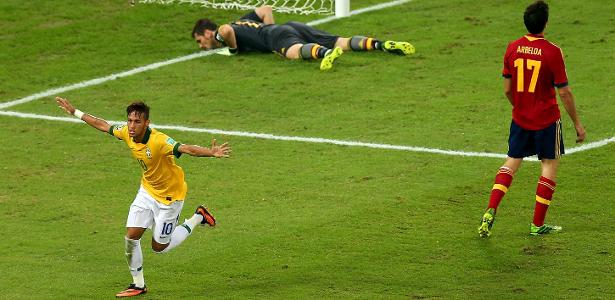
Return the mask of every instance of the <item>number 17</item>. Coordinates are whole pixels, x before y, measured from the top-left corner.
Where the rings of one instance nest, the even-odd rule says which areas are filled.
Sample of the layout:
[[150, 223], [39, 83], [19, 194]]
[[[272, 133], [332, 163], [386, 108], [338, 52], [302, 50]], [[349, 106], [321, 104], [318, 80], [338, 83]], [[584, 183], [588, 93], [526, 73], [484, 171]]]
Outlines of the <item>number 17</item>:
[[[530, 59], [527, 59], [527, 69], [532, 71], [532, 75], [528, 91], [529, 92], [534, 94], [541, 65], [541, 61], [534, 60]], [[514, 65], [517, 69], [517, 92], [524, 92], [524, 58], [519, 58], [514, 61]]]

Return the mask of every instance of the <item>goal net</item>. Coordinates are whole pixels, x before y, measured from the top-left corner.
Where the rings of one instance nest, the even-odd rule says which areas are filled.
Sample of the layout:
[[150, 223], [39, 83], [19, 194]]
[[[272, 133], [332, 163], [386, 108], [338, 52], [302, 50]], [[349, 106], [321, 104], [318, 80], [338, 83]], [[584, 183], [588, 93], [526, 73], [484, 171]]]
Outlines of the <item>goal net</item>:
[[[337, 4], [335, 0], [140, 0], [137, 2], [144, 3], [170, 4], [174, 3], [187, 4], [196, 4], [205, 7], [209, 7], [217, 9], [230, 9], [247, 10], [256, 8], [265, 5], [270, 5], [275, 11], [284, 13], [299, 14], [331, 14], [336, 13], [336, 16], [345, 16], [348, 14], [344, 10], [348, 10], [348, 4], [349, 0], [337, 0]], [[343, 10], [339, 11], [341, 6]]]

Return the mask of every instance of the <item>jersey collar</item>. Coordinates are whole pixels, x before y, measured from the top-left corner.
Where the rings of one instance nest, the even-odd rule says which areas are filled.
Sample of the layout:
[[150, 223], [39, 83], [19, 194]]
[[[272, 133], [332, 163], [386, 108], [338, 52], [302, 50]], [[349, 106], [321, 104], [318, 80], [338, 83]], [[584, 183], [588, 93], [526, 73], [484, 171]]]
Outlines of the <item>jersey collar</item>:
[[[151, 129], [148, 127], [147, 126], [145, 133], [141, 142], [139, 143], [143, 144], [147, 144], [148, 141], [151, 133]], [[133, 140], [134, 142], [134, 137]], [[136, 140], [135, 142], [137, 143]]]
[[542, 34], [533, 34], [529, 33], [524, 37], [530, 41], [536, 41], [534, 40], [544, 39], [544, 35]]

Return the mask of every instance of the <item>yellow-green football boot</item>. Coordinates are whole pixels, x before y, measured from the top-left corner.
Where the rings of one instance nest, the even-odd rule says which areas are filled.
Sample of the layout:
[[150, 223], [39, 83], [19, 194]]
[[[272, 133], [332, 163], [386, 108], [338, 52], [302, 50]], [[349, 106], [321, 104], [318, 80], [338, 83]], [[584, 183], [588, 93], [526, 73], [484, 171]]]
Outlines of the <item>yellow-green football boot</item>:
[[401, 55], [410, 55], [415, 53], [415, 48], [411, 43], [407, 42], [385, 41], [382, 47], [387, 52], [388, 52]]
[[327, 70], [331, 69], [333, 66], [333, 62], [343, 54], [343, 50], [339, 47], [336, 47], [333, 49], [327, 54], [325, 56], [322, 60], [320, 66], [320, 70], [326, 71]]

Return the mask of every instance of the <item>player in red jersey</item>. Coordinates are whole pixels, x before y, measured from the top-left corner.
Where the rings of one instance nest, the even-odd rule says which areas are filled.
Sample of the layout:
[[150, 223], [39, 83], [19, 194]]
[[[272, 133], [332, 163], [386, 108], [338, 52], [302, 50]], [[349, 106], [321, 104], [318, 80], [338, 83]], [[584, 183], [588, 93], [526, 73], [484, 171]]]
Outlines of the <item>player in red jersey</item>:
[[509, 149], [507, 159], [496, 175], [487, 209], [482, 218], [478, 231], [481, 237], [489, 236], [498, 206], [511, 184], [513, 176], [520, 166], [524, 157], [536, 155], [541, 162], [542, 172], [536, 190], [536, 200], [533, 220], [530, 226], [530, 234], [538, 235], [561, 230], [560, 226], [545, 224], [544, 220], [554, 192], [556, 175], [559, 159], [564, 152], [564, 148], [561, 130], [560, 114], [555, 91], [555, 87], [562, 102], [575, 127], [578, 144], [585, 139], [585, 130], [577, 114], [573, 95], [569, 86], [561, 49], [544, 38], [544, 32], [548, 19], [548, 5], [543, 1], [537, 1], [527, 7], [524, 16], [524, 22], [529, 33], [508, 45], [504, 58], [503, 78], [505, 94], [513, 107], [509, 139]]

